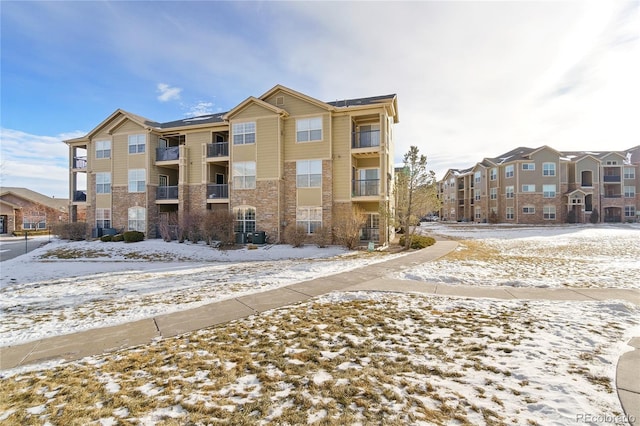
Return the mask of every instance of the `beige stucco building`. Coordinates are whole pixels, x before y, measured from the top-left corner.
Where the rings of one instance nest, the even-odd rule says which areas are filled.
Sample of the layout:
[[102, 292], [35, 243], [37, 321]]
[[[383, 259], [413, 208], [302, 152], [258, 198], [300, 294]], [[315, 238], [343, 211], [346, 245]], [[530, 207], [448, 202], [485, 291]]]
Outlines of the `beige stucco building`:
[[143, 231], [149, 238], [158, 237], [157, 226], [164, 215], [225, 209], [235, 214], [237, 232], [265, 231], [270, 242], [282, 241], [284, 228], [292, 222], [304, 226], [311, 235], [319, 226], [334, 227], [334, 218], [341, 209], [363, 209], [367, 216], [367, 224], [362, 231], [362, 240], [385, 244], [393, 235], [385, 215], [380, 213], [393, 207], [393, 125], [398, 122], [397, 97], [392, 95], [328, 102], [323, 102], [291, 89], [278, 85], [259, 97], [249, 97], [230, 111], [163, 123], [159, 123], [118, 109], [84, 137], [65, 141], [69, 147], [70, 173], [70, 210], [72, 222], [79, 206], [86, 207], [87, 220], [95, 230], [100, 228], [133, 229]]
[[637, 221], [640, 208], [640, 146], [625, 151], [573, 152], [561, 152], [547, 146], [537, 148], [520, 147], [494, 158], [486, 158], [472, 167], [465, 169], [450, 169], [438, 183], [440, 197], [442, 204], [440, 215], [443, 220], [481, 222], [493, 221], [503, 223], [534, 224], [549, 224], [570, 222], [587, 223], [594, 211], [598, 211], [598, 222], [622, 222]]

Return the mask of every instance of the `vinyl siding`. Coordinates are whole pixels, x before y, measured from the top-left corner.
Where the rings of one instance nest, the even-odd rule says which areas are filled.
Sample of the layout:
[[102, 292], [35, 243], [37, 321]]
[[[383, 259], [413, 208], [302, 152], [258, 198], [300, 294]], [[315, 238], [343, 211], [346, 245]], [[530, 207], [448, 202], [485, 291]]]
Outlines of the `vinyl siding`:
[[[331, 115], [326, 113], [309, 116], [303, 116], [290, 117], [284, 121], [284, 131], [285, 157], [285, 161], [304, 159], [329, 159], [331, 155]], [[308, 118], [321, 116], [323, 122], [322, 137], [321, 141], [306, 142], [296, 143], [296, 119]]]
[[332, 125], [333, 153], [333, 186], [334, 200], [339, 201], [345, 201], [350, 200], [351, 196], [351, 140], [350, 136], [351, 132], [351, 118], [345, 115], [343, 116], [334, 117]]
[[256, 144], [257, 162], [256, 179], [276, 179], [280, 177], [279, 150], [279, 140], [278, 127], [279, 117], [275, 117], [258, 119], [256, 125]]
[[[292, 116], [318, 115], [327, 113], [328, 107], [324, 108], [320, 106], [281, 91], [279, 91], [265, 99], [266, 102], [277, 107], [285, 110]], [[284, 105], [276, 105], [276, 97], [284, 97]]]
[[297, 191], [297, 206], [322, 206], [322, 188], [298, 188]]

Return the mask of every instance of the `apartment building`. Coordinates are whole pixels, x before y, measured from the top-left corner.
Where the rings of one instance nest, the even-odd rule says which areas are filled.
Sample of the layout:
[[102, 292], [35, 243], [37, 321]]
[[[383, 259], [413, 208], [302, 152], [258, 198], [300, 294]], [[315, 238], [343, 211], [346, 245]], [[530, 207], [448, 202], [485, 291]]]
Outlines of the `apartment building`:
[[281, 242], [285, 226], [294, 223], [304, 226], [310, 235], [321, 226], [333, 227], [334, 221], [343, 212], [364, 211], [368, 220], [360, 236], [363, 242], [387, 243], [393, 236], [393, 229], [381, 211], [387, 211], [393, 207], [393, 125], [398, 123], [397, 96], [391, 95], [323, 102], [278, 84], [260, 97], [249, 97], [228, 112], [214, 114], [161, 123], [118, 109], [83, 137], [64, 141], [69, 146], [70, 217], [75, 222], [79, 206], [85, 207], [87, 220], [95, 230], [106, 228], [143, 231], [149, 238], [158, 237], [158, 223], [172, 213], [180, 217], [190, 212], [206, 213], [220, 208], [234, 213], [237, 233], [265, 232], [271, 242]]
[[520, 147], [494, 158], [485, 158], [470, 168], [462, 169], [450, 169], [438, 183], [439, 196], [442, 202], [441, 219], [450, 221], [492, 222], [526, 224], [588, 223], [593, 212], [597, 211], [599, 222], [626, 222], [638, 220], [640, 209], [640, 145], [625, 151], [601, 151], [561, 152], [547, 146], [536, 148]]

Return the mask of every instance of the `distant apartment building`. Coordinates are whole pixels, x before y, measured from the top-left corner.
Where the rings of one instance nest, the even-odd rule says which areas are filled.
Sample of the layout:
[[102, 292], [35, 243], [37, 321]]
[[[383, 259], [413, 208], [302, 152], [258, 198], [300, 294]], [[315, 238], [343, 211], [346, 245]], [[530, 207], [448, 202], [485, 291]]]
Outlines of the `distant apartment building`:
[[442, 220], [480, 222], [496, 221], [502, 223], [531, 224], [555, 224], [568, 222], [583, 223], [589, 222], [592, 214], [597, 212], [599, 222], [627, 222], [637, 220], [640, 206], [640, 145], [625, 151], [571, 152], [561, 152], [547, 146], [536, 148], [520, 147], [494, 158], [486, 158], [467, 169], [450, 169], [438, 183], [439, 196], [442, 202], [440, 213]]
[[392, 95], [323, 102], [278, 84], [260, 97], [249, 97], [230, 111], [161, 123], [118, 109], [83, 137], [64, 141], [69, 146], [70, 216], [76, 222], [78, 207], [86, 207], [86, 219], [94, 229], [140, 230], [151, 238], [158, 237], [158, 224], [170, 214], [181, 217], [190, 212], [204, 213], [219, 209], [230, 211], [236, 218], [236, 233], [264, 231], [272, 242], [281, 242], [286, 225], [295, 223], [305, 228], [310, 235], [321, 226], [332, 227], [340, 212], [363, 211], [368, 219], [361, 233], [361, 241], [385, 244], [394, 236], [386, 216], [379, 213], [393, 207], [393, 125], [398, 122], [397, 97]]
[[57, 223], [64, 223], [68, 221], [68, 210], [69, 200], [63, 199], [53, 198], [29, 189], [20, 187], [0, 187], [0, 235], [17, 233], [21, 234], [25, 231], [44, 231], [51, 228], [51, 226]]

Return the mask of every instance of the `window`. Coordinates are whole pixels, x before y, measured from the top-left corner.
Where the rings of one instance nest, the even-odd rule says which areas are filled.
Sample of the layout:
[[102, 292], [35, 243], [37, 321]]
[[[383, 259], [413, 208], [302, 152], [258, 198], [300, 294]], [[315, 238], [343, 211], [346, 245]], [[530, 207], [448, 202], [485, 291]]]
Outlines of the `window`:
[[534, 171], [535, 169], [535, 163], [522, 163], [522, 170], [525, 171]]
[[535, 192], [535, 184], [523, 184], [522, 187], [522, 192]]
[[625, 217], [629, 218], [633, 218], [636, 217], [636, 213], [635, 206], [631, 205], [629, 205], [624, 207], [625, 211]]
[[514, 219], [514, 208], [512, 207], [507, 207], [506, 210], [506, 219]]
[[481, 198], [481, 191], [479, 189], [475, 189], [474, 192], [474, 200], [479, 201]]
[[606, 160], [606, 165], [616, 165], [618, 164], [617, 160], [608, 160], [607, 162]]
[[129, 154], [144, 153], [145, 149], [146, 138], [144, 134], [138, 134], [136, 135], [129, 135], [128, 140], [128, 144]]
[[142, 207], [132, 207], [128, 209], [128, 230], [132, 230], [136, 231], [145, 232], [147, 227], [145, 226], [146, 220], [146, 209]]
[[128, 171], [128, 192], [131, 193], [141, 192], [145, 192], [146, 188], [146, 173], [145, 169], [132, 169]]
[[322, 140], [322, 117], [313, 117], [315, 118], [300, 119], [296, 120], [296, 141], [301, 142], [318, 141]]
[[475, 213], [474, 215], [476, 220], [482, 219], [481, 218], [481, 209], [480, 207], [476, 207], [475, 209]]
[[555, 198], [556, 196], [556, 185], [554, 184], [547, 184], [543, 185], [543, 197], [546, 198]]
[[474, 173], [474, 182], [476, 183], [480, 183], [481, 181], [481, 172], [479, 171]]
[[107, 194], [111, 193], [111, 172], [96, 172], [96, 194]]
[[379, 195], [379, 169], [358, 169], [358, 175], [359, 179], [353, 181], [353, 196], [374, 196]]
[[514, 198], [514, 186], [506, 186], [505, 188], [505, 192], [506, 198]]
[[296, 162], [296, 180], [298, 188], [310, 187], [314, 187], [316, 188], [321, 187], [322, 181], [322, 160], [301, 160]]
[[298, 207], [296, 213], [296, 222], [298, 226], [302, 226], [306, 231], [309, 235], [313, 233], [322, 226], [322, 207]]
[[105, 141], [96, 141], [95, 145], [96, 155], [96, 159], [105, 159], [110, 158], [111, 150], [111, 141], [107, 140]]
[[493, 200], [497, 199], [498, 188], [490, 188], [490, 199]]
[[635, 198], [636, 194], [636, 187], [634, 186], [624, 186], [624, 197], [631, 198]]
[[490, 180], [493, 181], [497, 180], [497, 168], [492, 168], [490, 171]]
[[107, 208], [96, 208], [96, 228], [111, 228], [111, 209]]
[[251, 232], [255, 232], [256, 228], [256, 213], [255, 208], [251, 207], [241, 207], [234, 209], [236, 221], [235, 224], [235, 232], [247, 233]]
[[545, 205], [547, 206], [543, 206], [543, 218], [546, 220], [555, 220], [556, 218], [556, 207], [552, 205]]
[[535, 208], [534, 206], [526, 205], [528, 206], [523, 206], [522, 210], [523, 214], [535, 214]]
[[46, 215], [44, 212], [32, 211], [28, 211], [23, 216], [23, 222], [22, 226], [23, 230], [39, 230], [46, 229]]
[[245, 162], [237, 162], [233, 163], [233, 185], [234, 189], [256, 189], [256, 163], [253, 161], [247, 161]]
[[636, 169], [632, 168], [625, 167], [623, 171], [624, 177], [624, 179], [635, 179], [635, 170]]
[[554, 163], [543, 163], [543, 176], [555, 176], [556, 174], [556, 164]]
[[237, 123], [233, 124], [232, 130], [233, 134], [233, 144], [236, 145], [248, 144], [252, 144], [256, 142], [256, 122], [246, 122], [244, 123]]
[[514, 176], [514, 166], [512, 165], [507, 165], [505, 168], [505, 176], [506, 178], [510, 178]]

